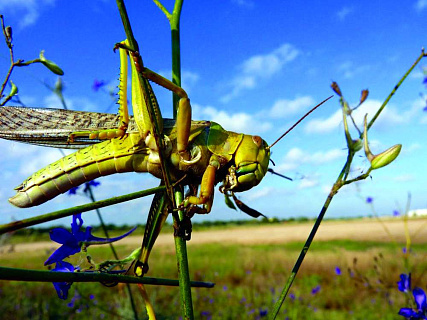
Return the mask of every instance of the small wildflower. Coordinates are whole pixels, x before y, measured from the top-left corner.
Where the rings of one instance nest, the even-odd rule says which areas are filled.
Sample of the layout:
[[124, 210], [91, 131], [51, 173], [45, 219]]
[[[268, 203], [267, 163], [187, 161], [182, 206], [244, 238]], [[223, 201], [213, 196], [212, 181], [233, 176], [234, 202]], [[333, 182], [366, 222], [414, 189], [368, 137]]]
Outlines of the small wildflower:
[[268, 309], [264, 309], [260, 308], [259, 311], [259, 316], [262, 317], [266, 317], [268, 313]]
[[71, 232], [63, 228], [56, 228], [49, 231], [51, 240], [63, 245], [55, 251], [46, 261], [43, 265], [47, 265], [61, 261], [65, 258], [81, 251], [81, 247], [84, 243], [87, 247], [92, 244], [104, 244], [117, 241], [125, 237], [134, 231], [136, 227], [123, 235], [118, 237], [109, 239], [96, 237], [91, 234], [92, 227], [88, 226], [83, 232], [81, 228], [83, 221], [80, 214], [73, 215], [73, 221], [71, 225]]
[[85, 187], [83, 191], [84, 193], [88, 192], [90, 187], [96, 187], [100, 185], [101, 183], [97, 181], [93, 180], [85, 183]]
[[96, 92], [101, 88], [106, 85], [106, 82], [102, 80], [99, 80], [95, 79], [92, 86], [92, 90]]
[[400, 277], [401, 280], [397, 282], [398, 288], [399, 291], [403, 292], [407, 292], [411, 290], [411, 273], [407, 274], [401, 274]]
[[70, 189], [67, 193], [69, 195], [74, 195], [76, 194], [78, 189], [79, 189], [79, 186], [75, 187], [74, 187]]
[[[61, 282], [53, 282], [54, 287], [60, 299], [66, 300], [68, 296], [68, 292], [72, 284], [73, 283]], [[50, 271], [59, 272], [74, 272], [74, 268], [75, 269], [73, 265], [67, 262], [62, 261], [58, 261], [60, 262], [57, 262], [55, 268]]]
[[318, 285], [312, 289], [311, 294], [314, 295], [316, 294], [320, 291], [321, 287], [322, 286]]
[[370, 204], [371, 203], [373, 202], [373, 198], [371, 197], [367, 197], [366, 199], [366, 203]]
[[225, 284], [223, 287], [223, 291], [227, 291], [228, 289], [228, 288]]
[[336, 265], [335, 270], [336, 275], [341, 275], [342, 274], [341, 269], [337, 266]]
[[400, 216], [400, 212], [397, 210], [393, 210], [393, 216]]
[[416, 304], [416, 310], [411, 308], [401, 308], [398, 314], [405, 317], [406, 318], [411, 320], [420, 319], [427, 319], [427, 308], [426, 295], [424, 291], [420, 288], [416, 287], [413, 291], [412, 293], [413, 293], [414, 300]]

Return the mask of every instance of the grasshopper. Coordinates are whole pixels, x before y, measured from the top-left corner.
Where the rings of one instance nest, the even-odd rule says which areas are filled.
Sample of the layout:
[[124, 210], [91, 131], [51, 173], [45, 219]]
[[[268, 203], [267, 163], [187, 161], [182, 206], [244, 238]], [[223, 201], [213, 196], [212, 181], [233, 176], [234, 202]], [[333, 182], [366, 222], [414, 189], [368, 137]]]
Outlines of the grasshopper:
[[[269, 146], [261, 137], [226, 131], [217, 123], [210, 121], [192, 121], [190, 101], [185, 91], [160, 75], [139, 64], [140, 54], [129, 49], [127, 41], [115, 45], [120, 52], [121, 68], [119, 90], [119, 114], [114, 114], [74, 111], [59, 109], [13, 107], [0, 107], [0, 138], [44, 146], [77, 149], [81, 149], [61, 159], [36, 172], [15, 189], [18, 193], [8, 200], [15, 206], [24, 208], [39, 205], [76, 186], [99, 177], [121, 172], [148, 172], [168, 184], [178, 184], [189, 187], [189, 191], [178, 209], [185, 209], [188, 218], [197, 213], [209, 213], [212, 207], [214, 194], [214, 186], [221, 181], [220, 191], [225, 194], [227, 201], [231, 195], [241, 210], [254, 217], [260, 217], [260, 213], [248, 207], [236, 198], [234, 192], [246, 191], [259, 184], [268, 171], [275, 173], [268, 166], [270, 158], [270, 148], [285, 135]], [[176, 120], [162, 118], [160, 109], [149, 80], [177, 94], [180, 98]], [[152, 246], [167, 215], [163, 215], [158, 221], [152, 213], [166, 199], [158, 195], [154, 198], [144, 238], [150, 238], [150, 244], [145, 244], [146, 251], [143, 258], [145, 264]], [[127, 77], [128, 55], [131, 59], [133, 116], [129, 116], [127, 102]], [[170, 170], [167, 179], [162, 164], [164, 160]], [[138, 275], [145, 273], [149, 268], [145, 266]], [[142, 83], [137, 75], [142, 74]]]
[[[183, 185], [191, 186], [192, 193], [185, 198], [181, 206], [197, 213], [210, 213], [213, 201], [214, 185], [222, 180], [221, 192], [226, 193], [242, 192], [256, 186], [266, 174], [270, 156], [269, 148], [266, 142], [258, 136], [253, 136], [226, 131], [218, 124], [211, 121], [191, 121], [191, 107], [185, 91], [160, 75], [136, 63], [135, 57], [138, 53], [130, 52], [126, 41], [117, 45], [120, 51], [121, 63], [119, 94], [119, 115], [99, 113], [40, 108], [8, 107], [0, 108], [0, 138], [51, 147], [82, 149], [57, 161], [35, 173], [16, 188], [17, 194], [8, 200], [15, 206], [24, 208], [39, 205], [76, 186], [99, 177], [122, 172], [148, 172], [160, 179], [164, 178], [160, 163], [159, 149], [161, 148], [171, 169], [171, 183], [179, 181]], [[148, 79], [176, 93], [180, 96], [177, 120], [163, 119], [155, 96]], [[127, 104], [127, 53], [131, 57], [133, 117], [129, 116]], [[147, 111], [148, 99], [154, 107], [154, 120]], [[155, 139], [155, 124], [162, 136], [159, 144]], [[143, 73], [145, 83], [140, 83], [136, 72]], [[194, 191], [199, 184], [200, 191], [198, 196]]]

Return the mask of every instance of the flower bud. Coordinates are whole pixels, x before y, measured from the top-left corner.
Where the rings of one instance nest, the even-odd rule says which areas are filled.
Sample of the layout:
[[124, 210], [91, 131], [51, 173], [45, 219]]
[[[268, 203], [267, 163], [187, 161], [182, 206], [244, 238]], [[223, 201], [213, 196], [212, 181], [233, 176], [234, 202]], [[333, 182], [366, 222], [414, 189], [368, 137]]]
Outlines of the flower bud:
[[361, 94], [360, 103], [358, 104], [362, 104], [367, 98], [369, 93], [368, 89], [364, 89], [365, 90], [362, 90]]
[[401, 150], [402, 145], [401, 144], [397, 144], [388, 149], [381, 153], [373, 157], [371, 164], [372, 169], [377, 169], [385, 166], [389, 164], [396, 159], [399, 154]]
[[341, 97], [342, 95], [342, 94], [338, 85], [335, 81], [331, 84], [331, 87], [336, 94]]
[[7, 41], [11, 42], [12, 40], [12, 27], [10, 26], [6, 26], [5, 29], [5, 33], [7, 40]]
[[43, 49], [40, 53], [39, 58], [41, 63], [46, 66], [49, 70], [58, 75], [63, 75], [64, 73], [62, 69], [56, 64], [52, 61], [48, 60], [44, 57], [44, 51]]
[[10, 92], [8, 96], [11, 97], [17, 94], [18, 92], [19, 91], [17, 86], [11, 81], [10, 80], [11, 88]]
[[400, 144], [395, 145], [381, 153], [377, 155], [373, 155], [369, 148], [368, 144], [367, 129], [367, 115], [365, 115], [364, 122], [364, 148], [366, 156], [370, 162], [373, 170], [383, 167], [389, 164], [396, 159], [399, 154], [401, 150], [402, 145]]
[[62, 81], [60, 77], [58, 77], [57, 82], [56, 80], [54, 91], [60, 93], [62, 93], [63, 89], [63, 85]]
[[361, 139], [355, 139], [357, 140], [352, 140], [352, 144], [351, 147], [352, 151], [357, 152], [363, 147], [363, 143]]

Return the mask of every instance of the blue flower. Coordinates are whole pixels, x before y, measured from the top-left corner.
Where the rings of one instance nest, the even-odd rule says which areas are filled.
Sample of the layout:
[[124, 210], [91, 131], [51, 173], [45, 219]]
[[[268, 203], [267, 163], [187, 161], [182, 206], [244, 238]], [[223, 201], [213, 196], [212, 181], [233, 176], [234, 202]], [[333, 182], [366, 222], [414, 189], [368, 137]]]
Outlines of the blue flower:
[[341, 275], [342, 274], [341, 269], [337, 266], [336, 265], [335, 270], [336, 275]]
[[259, 311], [259, 315], [260, 317], [264, 317], [267, 316], [268, 313], [268, 309], [264, 309], [260, 308]]
[[318, 286], [314, 287], [311, 292], [312, 295], [314, 295], [318, 293], [320, 291], [321, 287], [319, 284]]
[[97, 91], [101, 88], [106, 85], [105, 81], [101, 80], [99, 80], [95, 79], [93, 84], [92, 86], [92, 90], [96, 92]]
[[393, 210], [393, 216], [400, 216], [400, 212], [397, 210]]
[[403, 292], [407, 292], [411, 290], [411, 273], [407, 274], [409, 275], [403, 274], [400, 275], [401, 280], [397, 282], [398, 288], [399, 291]]
[[85, 183], [85, 187], [83, 191], [84, 193], [88, 192], [89, 188], [92, 187], [96, 187], [100, 185], [101, 183], [94, 180], [90, 181]]
[[367, 197], [366, 199], [366, 203], [370, 204], [371, 203], [373, 202], [373, 198], [371, 197]]
[[75, 187], [74, 187], [70, 189], [69, 190], [67, 193], [69, 195], [74, 195], [76, 194], [78, 189], [79, 189], [79, 186]]
[[[68, 291], [73, 283], [61, 282], [53, 282], [54, 287], [60, 299], [66, 300], [68, 296]], [[74, 268], [75, 269], [73, 265], [67, 262], [62, 261], [58, 261], [55, 268], [50, 271], [59, 272], [74, 272]]]
[[426, 295], [424, 291], [420, 288], [416, 287], [413, 291], [413, 294], [417, 309], [415, 310], [411, 308], [401, 308], [398, 314], [405, 317], [406, 318], [411, 320], [420, 319], [427, 319], [427, 308]]
[[81, 213], [73, 215], [73, 221], [71, 225], [71, 232], [63, 228], [56, 228], [49, 231], [51, 240], [63, 245], [55, 251], [45, 262], [44, 265], [48, 265], [53, 263], [62, 261], [65, 258], [76, 253], [80, 252], [82, 244], [83, 245], [87, 246], [95, 244], [105, 244], [117, 241], [125, 237], [134, 231], [136, 227], [123, 235], [118, 237], [109, 239], [96, 237], [91, 234], [92, 227], [88, 226], [84, 231], [80, 230], [83, 224]]

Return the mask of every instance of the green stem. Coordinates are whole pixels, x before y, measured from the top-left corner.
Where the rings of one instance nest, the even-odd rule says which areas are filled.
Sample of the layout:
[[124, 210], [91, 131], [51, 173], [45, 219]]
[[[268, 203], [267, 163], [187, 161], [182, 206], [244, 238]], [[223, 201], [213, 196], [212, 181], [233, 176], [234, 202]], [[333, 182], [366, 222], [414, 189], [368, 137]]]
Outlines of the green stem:
[[[334, 188], [336, 184], [335, 184], [328, 196], [324, 204], [322, 209], [317, 218], [314, 225], [298, 258], [292, 270], [287, 282], [284, 287], [279, 298], [276, 302], [273, 307], [272, 313], [270, 314], [269, 319], [275, 319], [289, 291], [298, 272], [314, 238], [316, 233], [331, 202], [333, 197], [338, 190]], [[340, 183], [338, 179], [336, 183]]]
[[[138, 314], [135, 303], [130, 285], [127, 282], [126, 286], [132, 310], [133, 310], [135, 320], [138, 320]], [[101, 214], [100, 210], [98, 208], [94, 211], [96, 211], [100, 224], [107, 239], [110, 239], [110, 237], [107, 229]], [[89, 183], [86, 186], [89, 196], [90, 200], [91, 198], [92, 203], [96, 202], [95, 196], [94, 196], [92, 188]], [[119, 257], [116, 251], [112, 242], [110, 242], [109, 245], [112, 252], [116, 260], [119, 260]], [[66, 110], [66, 106], [64, 105], [64, 106]], [[62, 98], [62, 93], [61, 96]]]
[[[192, 302], [191, 290], [188, 261], [187, 251], [186, 244], [186, 240], [179, 236], [175, 234], [174, 236], [176, 253], [178, 270], [178, 276], [180, 283], [180, 287], [181, 307], [183, 314], [183, 319], [194, 319], [193, 309]], [[184, 213], [181, 209], [180, 211], [178, 211], [179, 220], [174, 218], [174, 226], [179, 228], [180, 221], [184, 220]], [[182, 191], [177, 191], [175, 195], [176, 200], [179, 205], [183, 200], [183, 195]]]
[[83, 205], [57, 211], [22, 220], [12, 222], [8, 224], [0, 225], [0, 234], [21, 229], [27, 227], [42, 223], [73, 215], [73, 214], [85, 212], [100, 208], [135, 199], [143, 197], [154, 194], [157, 192], [166, 190], [164, 186], [160, 186], [158, 187], [149, 189], [125, 195], [111, 198]]
[[[180, 288], [181, 306], [183, 319], [194, 319], [191, 291], [186, 241], [177, 235], [174, 236], [178, 270], [178, 275], [180, 282]], [[183, 0], [176, 0], [171, 18], [169, 18], [171, 30], [172, 54], [172, 82], [181, 87], [181, 64], [180, 41], [180, 17], [183, 4]], [[173, 116], [175, 120], [177, 116], [177, 108], [179, 99], [178, 95], [173, 94]], [[174, 225], [179, 228], [180, 222], [184, 220], [184, 213], [181, 209], [178, 213], [178, 218], [174, 217]], [[175, 195], [176, 205], [179, 206], [182, 202], [184, 198], [181, 190], [176, 190]]]
[[[392, 97], [403, 82], [412, 71], [422, 58], [427, 56], [427, 53], [424, 52], [424, 47], [420, 55], [413, 64], [403, 76], [387, 97], [374, 116], [370, 121], [367, 127], [368, 129], [373, 125], [375, 121], [387, 104], [391, 98]], [[362, 138], [363, 134], [362, 132], [359, 137]]]
[[[179, 281], [174, 279], [169, 279], [145, 277], [138, 277], [114, 274], [91, 272], [57, 272], [49, 271], [20, 269], [16, 268], [0, 267], [0, 280], [26, 281], [41, 282], [107, 282], [130, 283], [138, 283], [152, 285], [179, 286]], [[192, 281], [190, 286], [199, 287], [212, 288], [215, 284], [208, 282]]]

